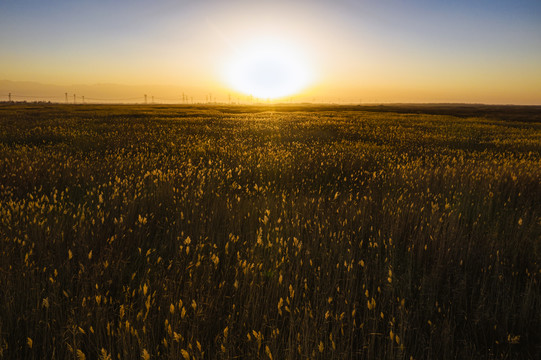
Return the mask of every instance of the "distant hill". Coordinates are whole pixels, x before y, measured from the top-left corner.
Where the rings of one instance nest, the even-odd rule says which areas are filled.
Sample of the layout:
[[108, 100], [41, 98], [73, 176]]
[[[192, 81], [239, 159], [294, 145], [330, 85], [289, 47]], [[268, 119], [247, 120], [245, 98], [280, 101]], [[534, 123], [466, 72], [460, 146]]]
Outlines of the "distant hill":
[[144, 102], [144, 94], [147, 94], [148, 101], [150, 103], [153, 95], [156, 102], [168, 102], [178, 103], [182, 102], [182, 96], [183, 92], [188, 98], [200, 99], [204, 98], [206, 93], [203, 89], [193, 88], [183, 88], [179, 86], [151, 85], [139, 85], [135, 86], [118, 84], [95, 84], [89, 85], [79, 84], [67, 85], [67, 86], [25, 81], [20, 81], [0, 80], [0, 101], [4, 101], [8, 100], [8, 94], [12, 93], [12, 100], [17, 101], [42, 101], [65, 102], [65, 93], [68, 93], [68, 98], [69, 102], [73, 102], [73, 94], [76, 94], [76, 98], [79, 103], [85, 95], [85, 101], [92, 102], [117, 102], [140, 103]]

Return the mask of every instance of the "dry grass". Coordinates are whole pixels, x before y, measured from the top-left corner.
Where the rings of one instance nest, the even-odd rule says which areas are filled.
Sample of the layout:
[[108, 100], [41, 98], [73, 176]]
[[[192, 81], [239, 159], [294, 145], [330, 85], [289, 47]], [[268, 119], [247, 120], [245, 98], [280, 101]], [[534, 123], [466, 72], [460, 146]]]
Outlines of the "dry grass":
[[382, 113], [345, 110], [273, 111], [257, 108], [130, 107], [10, 105], [0, 109], [0, 358], [203, 359], [223, 358], [322, 359], [364, 358], [375, 359], [539, 358], [541, 354], [540, 218], [541, 200], [541, 124], [443, 115]]

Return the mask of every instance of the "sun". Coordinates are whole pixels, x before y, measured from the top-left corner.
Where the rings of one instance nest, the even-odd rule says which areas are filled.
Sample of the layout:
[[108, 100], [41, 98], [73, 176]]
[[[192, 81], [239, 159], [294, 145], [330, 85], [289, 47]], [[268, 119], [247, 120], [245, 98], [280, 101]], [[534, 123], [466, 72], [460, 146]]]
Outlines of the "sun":
[[290, 96], [298, 93], [310, 85], [314, 79], [309, 63], [299, 47], [277, 39], [261, 38], [236, 48], [232, 53], [226, 63], [224, 71], [224, 79], [227, 85], [234, 90], [244, 94], [264, 99], [275, 99]]

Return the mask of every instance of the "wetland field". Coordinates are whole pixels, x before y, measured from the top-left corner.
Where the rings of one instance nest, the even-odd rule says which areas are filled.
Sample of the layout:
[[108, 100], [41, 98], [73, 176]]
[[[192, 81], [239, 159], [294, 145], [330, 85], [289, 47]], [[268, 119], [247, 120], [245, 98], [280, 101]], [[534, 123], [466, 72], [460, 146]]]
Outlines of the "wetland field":
[[144, 105], [72, 105], [0, 103], [0, 359], [504, 359], [541, 359], [541, 107], [509, 107], [438, 105], [332, 106], [328, 105], [204, 106]]

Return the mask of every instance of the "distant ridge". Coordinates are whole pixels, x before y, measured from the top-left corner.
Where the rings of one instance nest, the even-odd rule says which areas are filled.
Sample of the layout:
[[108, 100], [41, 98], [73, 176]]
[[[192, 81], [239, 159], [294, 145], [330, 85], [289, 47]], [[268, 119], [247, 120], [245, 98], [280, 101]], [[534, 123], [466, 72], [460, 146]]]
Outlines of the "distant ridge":
[[148, 94], [148, 101], [150, 102], [152, 96], [155, 96], [155, 100], [160, 100], [164, 102], [181, 102], [183, 92], [187, 96], [204, 98], [206, 92], [201, 88], [160, 85], [126, 85], [109, 83], [61, 85], [53, 84], [46, 84], [37, 82], [27, 81], [0, 80], [0, 101], [6, 101], [10, 92], [14, 101], [20, 101], [24, 100], [33, 101], [46, 101], [65, 102], [65, 93], [68, 93], [68, 101], [73, 102], [73, 95], [75, 93], [80, 102], [83, 95], [88, 100], [95, 99], [103, 101], [118, 102], [144, 102], [144, 94]]

